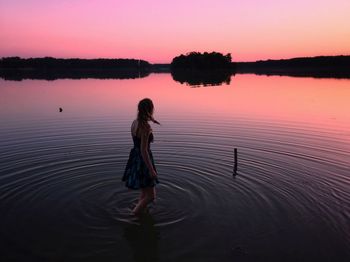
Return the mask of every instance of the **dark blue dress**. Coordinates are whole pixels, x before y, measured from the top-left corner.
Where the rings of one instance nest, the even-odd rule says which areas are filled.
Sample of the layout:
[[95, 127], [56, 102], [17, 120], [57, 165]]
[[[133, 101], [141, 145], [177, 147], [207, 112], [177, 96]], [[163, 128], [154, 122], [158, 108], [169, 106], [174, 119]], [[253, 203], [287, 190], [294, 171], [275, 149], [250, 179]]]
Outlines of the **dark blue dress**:
[[[135, 136], [132, 136], [134, 145], [130, 152], [128, 161], [126, 165], [122, 181], [126, 181], [125, 182], [126, 187], [133, 189], [138, 189], [148, 187], [154, 187], [158, 182], [159, 184], [158, 178], [152, 178], [149, 170], [141, 155], [141, 139]], [[150, 149], [150, 143], [153, 142], [153, 135], [154, 134], [150, 133], [148, 141], [149, 146], [148, 147], [150, 159], [154, 169], [156, 170], [152, 153]]]

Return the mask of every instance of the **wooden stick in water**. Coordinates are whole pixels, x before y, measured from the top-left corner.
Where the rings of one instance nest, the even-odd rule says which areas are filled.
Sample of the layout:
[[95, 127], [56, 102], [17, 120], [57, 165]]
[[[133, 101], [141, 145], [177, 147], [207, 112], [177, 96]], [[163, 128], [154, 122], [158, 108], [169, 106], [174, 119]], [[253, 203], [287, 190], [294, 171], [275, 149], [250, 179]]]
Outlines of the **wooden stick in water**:
[[238, 165], [237, 156], [237, 148], [234, 148], [234, 166], [233, 175], [237, 175], [237, 169]]

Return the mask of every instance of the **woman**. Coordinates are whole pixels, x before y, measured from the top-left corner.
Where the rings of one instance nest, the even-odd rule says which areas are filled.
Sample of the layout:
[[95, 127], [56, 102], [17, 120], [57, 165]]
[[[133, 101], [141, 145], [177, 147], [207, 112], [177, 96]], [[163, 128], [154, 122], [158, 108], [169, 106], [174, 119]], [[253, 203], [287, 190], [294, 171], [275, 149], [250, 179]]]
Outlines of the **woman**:
[[150, 149], [150, 143], [153, 142], [153, 134], [149, 121], [159, 124], [153, 117], [154, 108], [153, 103], [148, 97], [139, 102], [137, 119], [132, 122], [131, 129], [131, 133], [133, 140], [134, 146], [130, 152], [129, 158], [125, 170], [122, 180], [125, 181], [127, 187], [131, 189], [141, 189], [141, 193], [138, 202], [133, 210], [134, 215], [138, 215], [146, 208], [148, 204], [154, 200], [156, 196], [155, 187], [156, 183], [159, 183], [152, 153]]

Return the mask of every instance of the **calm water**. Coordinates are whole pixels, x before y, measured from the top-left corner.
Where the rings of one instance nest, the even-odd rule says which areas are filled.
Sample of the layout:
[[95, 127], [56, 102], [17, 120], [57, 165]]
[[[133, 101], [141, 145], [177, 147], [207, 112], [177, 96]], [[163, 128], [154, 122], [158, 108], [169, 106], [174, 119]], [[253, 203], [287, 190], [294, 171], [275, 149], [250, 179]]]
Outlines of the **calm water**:
[[[145, 78], [132, 80], [58, 80], [54, 81], [28, 80], [18, 82], [0, 80], [0, 231], [1, 257], [29, 261], [281, 261], [350, 261], [350, 80], [323, 79], [238, 75], [232, 78], [229, 85], [194, 88], [173, 81], [169, 74], [153, 74]], [[143, 97], [152, 97], [156, 107], [155, 117], [163, 125], [154, 127], [155, 140], [152, 147], [161, 183], [157, 187], [158, 199], [150, 208], [149, 214], [140, 219], [130, 216], [130, 210], [137, 200], [137, 192], [127, 190], [121, 181], [122, 174], [132, 143], [129, 130], [136, 113], [136, 103]], [[238, 176], [232, 177], [234, 148], [238, 148]], [[64, 108], [59, 114], [58, 107]]]

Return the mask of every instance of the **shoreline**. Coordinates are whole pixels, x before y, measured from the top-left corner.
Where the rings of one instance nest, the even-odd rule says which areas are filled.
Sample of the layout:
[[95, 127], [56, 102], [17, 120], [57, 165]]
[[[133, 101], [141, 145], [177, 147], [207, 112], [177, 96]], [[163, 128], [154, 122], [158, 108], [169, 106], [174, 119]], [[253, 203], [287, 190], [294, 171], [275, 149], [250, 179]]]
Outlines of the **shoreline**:
[[[25, 59], [17, 57], [0, 58], [0, 78], [7, 80], [42, 79], [46, 80], [67, 79], [82, 79], [86, 78], [107, 79], [132, 79], [146, 77], [152, 73], [160, 73], [183, 74], [187, 75], [194, 74], [198, 74], [199, 70], [187, 69], [175, 70], [171, 68], [171, 64], [150, 64], [148, 61], [133, 59], [58, 59], [49, 57], [41, 58], [31, 58]], [[231, 76], [238, 74], [275, 75], [284, 76], [322, 78], [337, 78], [350, 79], [350, 56], [340, 56], [326, 56], [310, 57], [275, 60], [268, 60], [252, 62], [232, 62]], [[204, 77], [209, 71], [209, 75], [221, 74], [222, 69], [214, 69], [201, 72]]]

